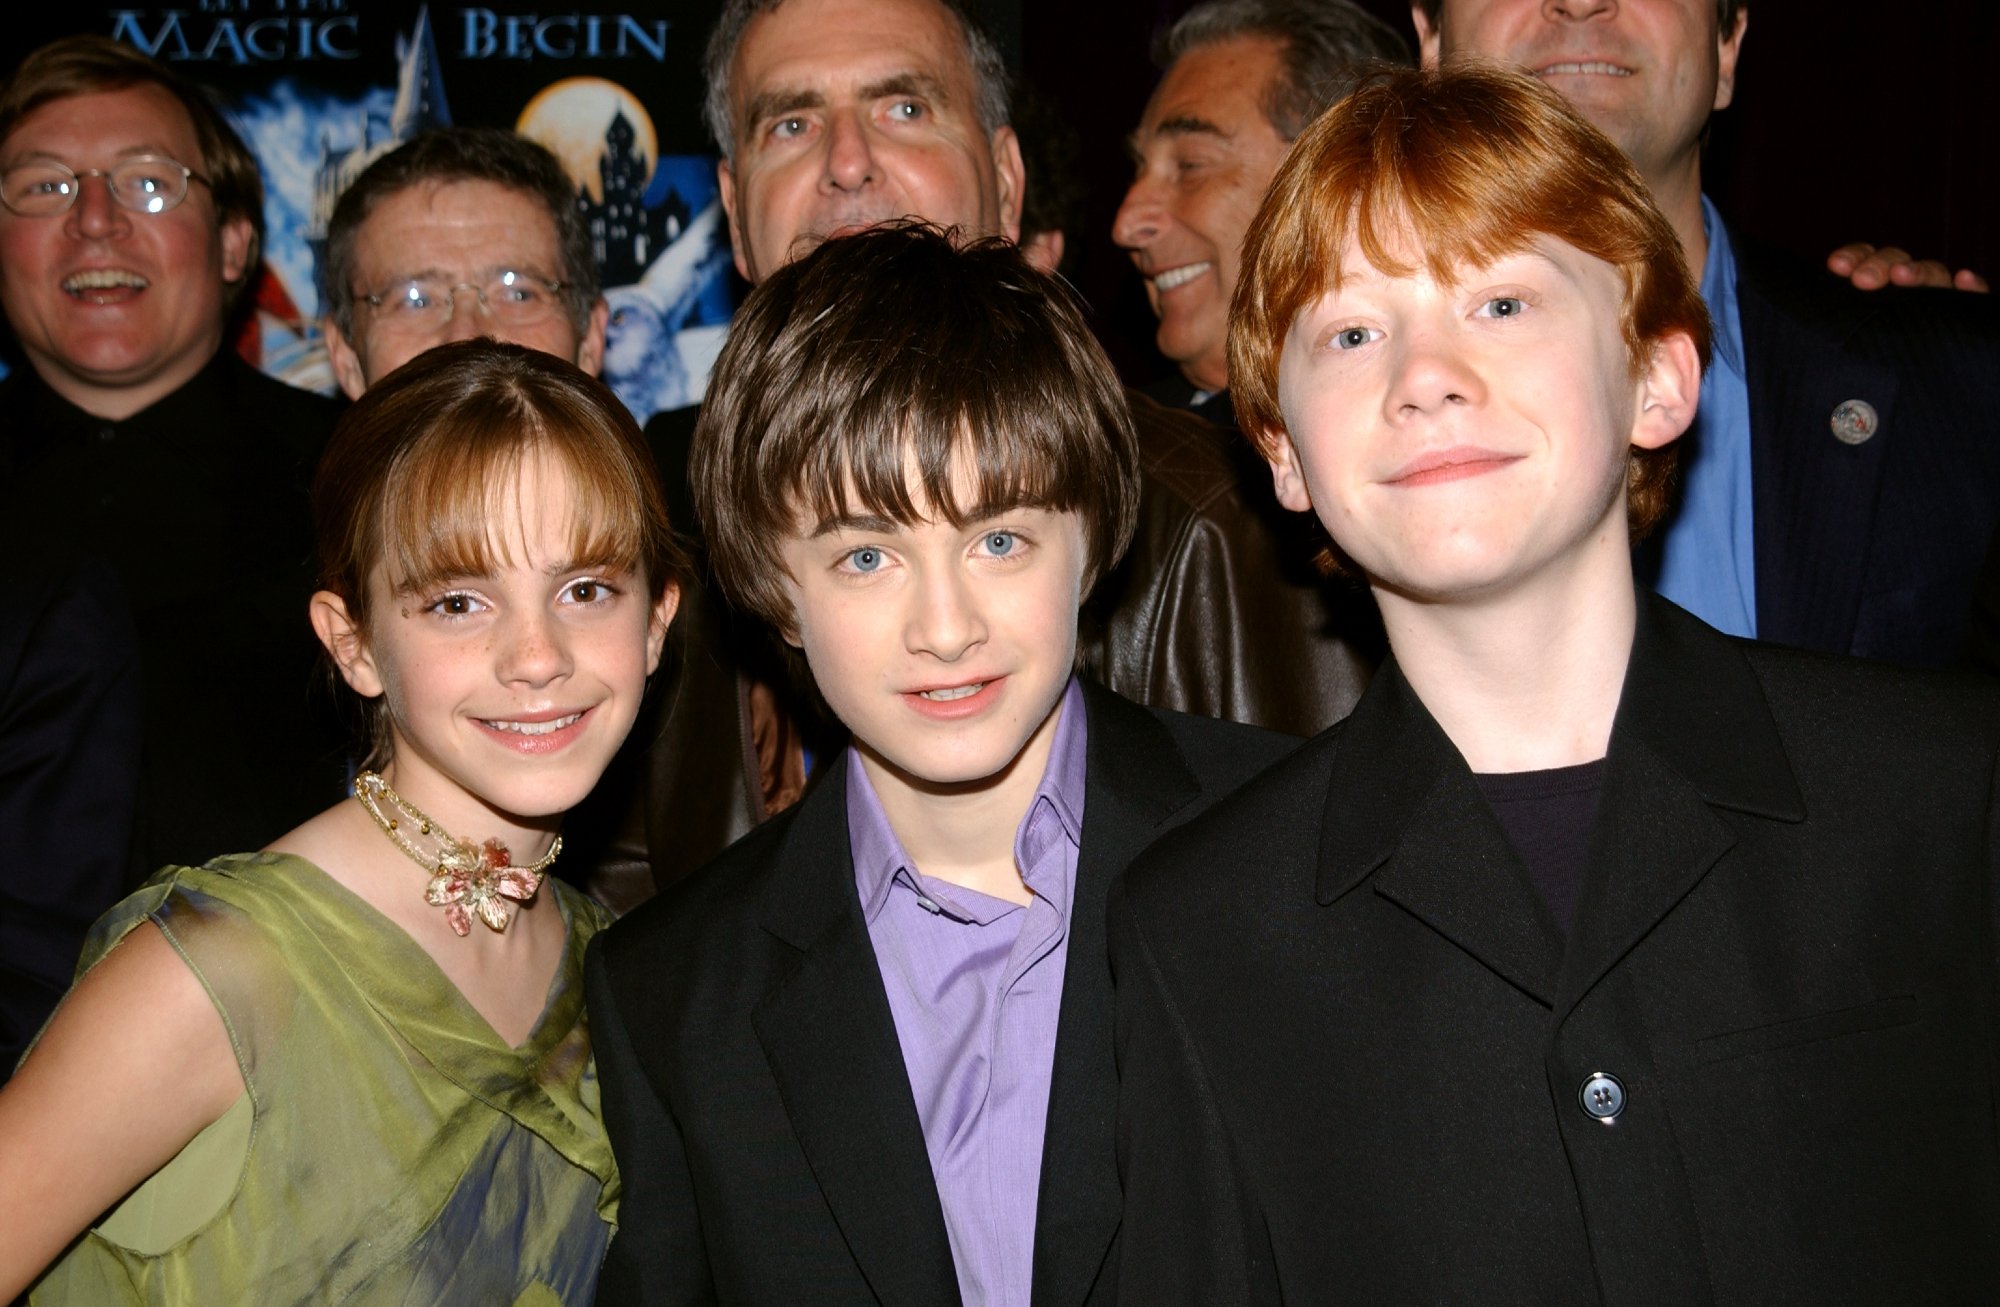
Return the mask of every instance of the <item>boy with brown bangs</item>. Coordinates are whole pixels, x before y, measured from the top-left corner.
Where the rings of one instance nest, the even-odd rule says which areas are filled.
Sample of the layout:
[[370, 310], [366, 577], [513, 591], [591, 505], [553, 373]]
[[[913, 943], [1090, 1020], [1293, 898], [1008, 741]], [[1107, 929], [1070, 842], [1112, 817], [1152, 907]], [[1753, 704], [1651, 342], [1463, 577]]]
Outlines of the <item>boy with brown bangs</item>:
[[1138, 489], [1136, 447], [1121, 388], [1068, 293], [1000, 240], [956, 249], [943, 233], [909, 225], [838, 238], [770, 275], [745, 302], [712, 378], [694, 450], [694, 493], [725, 592], [803, 651], [817, 687], [853, 737], [800, 803], [619, 924], [588, 965], [608, 1129], [625, 1184], [600, 1302], [1084, 1304], [1109, 1300], [1119, 1205], [1110, 1113], [1115, 1091], [1102, 911], [1109, 882], [1139, 849], [1293, 746], [1255, 729], [1139, 708], [1075, 676], [1077, 607], [1131, 535]]
[[1708, 327], [1673, 233], [1617, 149], [1530, 76], [1475, 67], [1384, 74], [1313, 125], [1281, 168], [1248, 240], [1229, 344], [1237, 403], [1288, 507], [1314, 511], [1377, 597], [1393, 653], [1352, 716], [1138, 859], [1109, 904], [1120, 1084], [1121, 1302], [1470, 1303], [1970, 1301], [2000, 1283], [2000, 1141], [1996, 1141], [1995, 964], [2000, 705], [1989, 688], [1731, 639], [1633, 586], [1628, 539], [1659, 511], [1662, 465], [1693, 410]]

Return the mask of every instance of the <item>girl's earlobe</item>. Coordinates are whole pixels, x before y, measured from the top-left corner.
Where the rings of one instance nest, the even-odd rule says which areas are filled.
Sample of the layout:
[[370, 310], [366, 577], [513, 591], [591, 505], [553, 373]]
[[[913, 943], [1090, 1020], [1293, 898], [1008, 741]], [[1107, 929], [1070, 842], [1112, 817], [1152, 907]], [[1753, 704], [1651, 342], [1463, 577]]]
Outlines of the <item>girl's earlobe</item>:
[[315, 633], [349, 687], [364, 698], [377, 697], [385, 691], [363, 631], [352, 615], [345, 600], [334, 592], [322, 590], [315, 593], [309, 602], [309, 618]]
[[680, 586], [670, 582], [654, 605], [649, 624], [648, 639], [647, 676], [657, 671], [663, 655], [664, 643], [670, 626], [677, 612], [681, 597]]

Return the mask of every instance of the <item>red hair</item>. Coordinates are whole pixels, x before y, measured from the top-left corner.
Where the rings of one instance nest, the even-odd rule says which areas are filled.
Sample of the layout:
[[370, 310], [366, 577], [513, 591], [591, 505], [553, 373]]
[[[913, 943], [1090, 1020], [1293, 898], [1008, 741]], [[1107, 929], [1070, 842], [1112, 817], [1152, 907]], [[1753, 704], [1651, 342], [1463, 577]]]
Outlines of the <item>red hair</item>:
[[[1417, 270], [1390, 253], [1415, 246], [1428, 273], [1444, 285], [1454, 284], [1461, 270], [1528, 249], [1539, 235], [1554, 238], [1616, 267], [1624, 282], [1621, 323], [1634, 376], [1649, 364], [1656, 342], [1672, 333], [1691, 336], [1705, 370], [1709, 357], [1708, 316], [1676, 235], [1624, 153], [1536, 77], [1490, 64], [1455, 60], [1440, 69], [1383, 69], [1306, 129], [1281, 165], [1246, 238], [1228, 340], [1230, 388], [1242, 430], [1265, 453], [1286, 435], [1276, 390], [1283, 343], [1299, 313], [1339, 286], [1341, 258], [1350, 236], [1368, 261], [1387, 276], [1408, 276]], [[1627, 482], [1633, 538], [1651, 529], [1667, 506], [1678, 448], [1672, 445], [1635, 452]]]

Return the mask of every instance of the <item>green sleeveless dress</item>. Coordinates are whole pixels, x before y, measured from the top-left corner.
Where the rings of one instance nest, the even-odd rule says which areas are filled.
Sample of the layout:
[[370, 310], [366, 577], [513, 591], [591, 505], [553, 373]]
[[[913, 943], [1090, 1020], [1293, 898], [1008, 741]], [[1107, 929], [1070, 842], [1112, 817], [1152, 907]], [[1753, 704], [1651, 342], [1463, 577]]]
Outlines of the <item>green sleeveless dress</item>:
[[143, 921], [154, 920], [205, 987], [228, 1029], [248, 1093], [84, 1235], [30, 1290], [31, 1307], [124, 1304], [587, 1304], [615, 1221], [617, 1185], [583, 1013], [583, 947], [610, 914], [554, 878], [547, 881], [568, 924], [566, 951], [537, 1024], [524, 1046], [509, 1049], [407, 933], [309, 862], [292, 856], [256, 853], [163, 870], [95, 924], [78, 975]]

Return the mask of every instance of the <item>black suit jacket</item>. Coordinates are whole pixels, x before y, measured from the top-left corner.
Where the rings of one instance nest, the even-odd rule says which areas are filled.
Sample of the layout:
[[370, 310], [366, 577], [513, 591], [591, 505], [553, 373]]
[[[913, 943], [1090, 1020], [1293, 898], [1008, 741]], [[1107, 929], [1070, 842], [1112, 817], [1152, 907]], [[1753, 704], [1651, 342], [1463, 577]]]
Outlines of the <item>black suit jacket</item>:
[[[1996, 1141], [1995, 899], [2000, 887], [2000, 695], [1994, 687], [1726, 639], [1660, 599], [1646, 602], [1619, 710], [1576, 928], [1565, 946], [1462, 759], [1392, 664], [1385, 664], [1356, 713], [1137, 861], [1109, 907], [1121, 1081], [1119, 1155], [1126, 1193], [1121, 1302], [1637, 1303], [1872, 1303], [1989, 1301], [2000, 1280], [2000, 1141]], [[1622, 1080], [1626, 1104], [1610, 1126], [1585, 1113], [1579, 1091], [1599, 1071]]]
[[[618, 1230], [603, 1274], [600, 1303], [877, 1303], [929, 1307], [959, 1301], [947, 1231], [890, 1009], [855, 887], [847, 825], [843, 756], [801, 804], [756, 831], [701, 874], [666, 891], [594, 940], [587, 967], [589, 1006], [607, 1120], [623, 1183]], [[1250, 728], [1142, 709], [1086, 682], [1086, 798], [1038, 1205], [1032, 1300], [1041, 1305], [1108, 1301], [1108, 1256], [1120, 1219], [1112, 1149], [1111, 994], [1102, 938], [1105, 889], [1136, 851], [1298, 743]]]
[[[1974, 583], [2000, 518], [2000, 310], [1986, 297], [1945, 290], [1859, 291], [1821, 268], [1798, 265], [1733, 236], [1738, 264], [1738, 298], [1750, 408], [1758, 636], [1773, 642], [1923, 666], [1946, 666], [1966, 656]], [[1873, 406], [1880, 425], [1862, 444], [1845, 444], [1831, 430], [1834, 409], [1854, 398]]]

